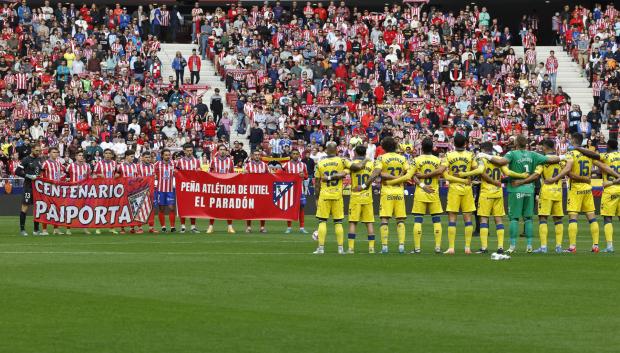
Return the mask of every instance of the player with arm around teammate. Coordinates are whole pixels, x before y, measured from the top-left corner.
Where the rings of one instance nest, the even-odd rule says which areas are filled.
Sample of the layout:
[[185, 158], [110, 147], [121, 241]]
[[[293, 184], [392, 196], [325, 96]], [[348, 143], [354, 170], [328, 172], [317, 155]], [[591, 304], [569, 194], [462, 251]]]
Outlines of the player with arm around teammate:
[[351, 168], [351, 194], [349, 204], [348, 221], [349, 221], [348, 244], [347, 253], [352, 254], [354, 253], [357, 226], [358, 222], [365, 223], [368, 235], [368, 248], [370, 254], [375, 254], [374, 216], [372, 190], [372, 186], [368, 184], [371, 175], [373, 171], [373, 162], [366, 159], [366, 147], [359, 145], [354, 148], [355, 158]]
[[[89, 179], [92, 173], [91, 166], [85, 162], [84, 154], [84, 150], [80, 150], [76, 153], [75, 160], [66, 167], [65, 172], [67, 177], [70, 182], [80, 182]], [[71, 231], [70, 227], [67, 227], [66, 234], [70, 235]], [[91, 234], [88, 228], [84, 228], [84, 232], [87, 234]]]
[[[246, 161], [243, 168], [243, 173], [264, 174], [269, 173], [269, 168], [267, 164], [261, 158], [261, 153], [258, 149], [252, 152], [251, 160]], [[252, 233], [252, 221], [247, 219], [246, 224], [246, 233]], [[265, 220], [260, 220], [260, 233], [266, 233]]]

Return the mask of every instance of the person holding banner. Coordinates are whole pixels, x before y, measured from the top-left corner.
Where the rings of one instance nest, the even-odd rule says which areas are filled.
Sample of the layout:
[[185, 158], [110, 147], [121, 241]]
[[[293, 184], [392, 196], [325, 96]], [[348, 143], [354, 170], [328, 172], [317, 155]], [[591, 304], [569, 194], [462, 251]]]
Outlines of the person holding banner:
[[[139, 176], [137, 166], [134, 162], [135, 151], [129, 150], [125, 152], [125, 160], [121, 163], [117, 165], [116, 177], [134, 178]], [[121, 227], [120, 233], [125, 235], [125, 231], [124, 227]], [[135, 228], [134, 230], [133, 226], [129, 233], [135, 233]]]
[[[80, 182], [89, 179], [92, 171], [90, 165], [85, 162], [84, 151], [80, 150], [76, 153], [75, 160], [66, 167], [65, 172], [67, 177], [70, 182]], [[70, 235], [72, 230], [68, 226], [65, 234]], [[85, 234], [90, 234], [89, 230], [85, 228]]]
[[[210, 172], [218, 174], [234, 173], [234, 164], [233, 160], [229, 155], [228, 148], [223, 144], [218, 145], [218, 151], [216, 155], [213, 159], [210, 165]], [[227, 232], [234, 235], [235, 231], [232, 225], [232, 220], [227, 220], [228, 228]], [[213, 229], [214, 219], [209, 219], [209, 225], [207, 231], [208, 234], [213, 233]]]
[[[49, 147], [49, 158], [43, 162], [41, 167], [42, 177], [49, 180], [54, 181], [60, 181], [64, 174], [64, 169], [62, 164], [59, 158], [59, 149], [56, 147]], [[60, 235], [65, 234], [57, 228], [59, 227], [55, 225], [53, 227], [53, 235]], [[47, 231], [47, 224], [43, 223], [43, 229], [40, 235], [50, 235]]]
[[[96, 163], [93, 172], [94, 176], [98, 178], [113, 179], [115, 176], [117, 165], [116, 161], [113, 158], [115, 153], [110, 149], [108, 148], [103, 151], [103, 159]], [[113, 235], [119, 233], [114, 229], [109, 229]], [[95, 231], [96, 234], [101, 234], [100, 228]]]
[[161, 153], [161, 160], [156, 162], [154, 166], [156, 183], [156, 196], [159, 207], [159, 213], [158, 215], [162, 233], [166, 233], [167, 230], [165, 220], [165, 216], [166, 208], [168, 208], [169, 214], [170, 232], [173, 233], [176, 231], [175, 225], [176, 209], [176, 200], [174, 186], [174, 175], [175, 165], [171, 158], [171, 151], [167, 149], [163, 149]]
[[[155, 174], [154, 166], [151, 162], [151, 152], [146, 151], [141, 153], [141, 162], [137, 165], [138, 171], [138, 175], [141, 177], [147, 177], [151, 176]], [[149, 233], [153, 234], [158, 232], [154, 227], [154, 212], [151, 212], [148, 222], [149, 229]], [[137, 231], [138, 234], [142, 234], [144, 230], [140, 227]]]
[[[259, 173], [263, 174], [265, 173], [269, 173], [269, 169], [267, 164], [261, 160], [261, 151], [255, 150], [252, 154], [251, 159], [245, 163], [243, 170], [244, 173]], [[265, 220], [260, 220], [260, 233], [266, 233], [265, 224]], [[252, 231], [251, 225], [252, 221], [247, 219], [246, 223], [247, 227], [246, 229], [246, 233], [251, 233]]]
[[[300, 159], [301, 155], [298, 149], [293, 149], [291, 153], [291, 159], [283, 165], [283, 172], [291, 174], [299, 174], [302, 179], [302, 191], [300, 203], [299, 216], [299, 229], [300, 233], [307, 234], [307, 232], [304, 227], [304, 217], [305, 219], [304, 209], [306, 201], [306, 196], [305, 196], [307, 189], [308, 172], [306, 164]], [[287, 221], [287, 228], [285, 232], [287, 234], [291, 234], [292, 221]]]
[[[175, 166], [177, 170], [201, 170], [201, 164], [199, 159], [194, 156], [194, 149], [192, 143], [186, 143], [183, 147], [184, 156], [181, 157], [175, 161]], [[196, 227], [196, 218], [190, 218], [191, 229], [191, 233], [200, 233]], [[186, 229], [185, 222], [185, 217], [180, 217], [181, 225], [181, 233], [185, 233]]]
[[[41, 148], [39, 145], [33, 145], [31, 148], [30, 154], [23, 159], [20, 164], [17, 165], [15, 172], [17, 176], [24, 178], [24, 192], [21, 206], [20, 217], [20, 234], [23, 236], [29, 236], [25, 229], [26, 216], [30, 205], [33, 205], [33, 181], [37, 179], [42, 169], [42, 163], [40, 158]], [[33, 235], [39, 235], [39, 223], [34, 221], [34, 226]]]

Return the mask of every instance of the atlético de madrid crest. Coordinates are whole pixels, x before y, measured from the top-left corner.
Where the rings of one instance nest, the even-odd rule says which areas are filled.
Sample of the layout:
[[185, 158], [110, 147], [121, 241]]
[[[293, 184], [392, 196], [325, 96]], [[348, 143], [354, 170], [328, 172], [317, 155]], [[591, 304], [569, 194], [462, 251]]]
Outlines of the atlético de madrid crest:
[[288, 210], [294, 203], [294, 182], [274, 182], [273, 187], [273, 202], [275, 206], [284, 211]]

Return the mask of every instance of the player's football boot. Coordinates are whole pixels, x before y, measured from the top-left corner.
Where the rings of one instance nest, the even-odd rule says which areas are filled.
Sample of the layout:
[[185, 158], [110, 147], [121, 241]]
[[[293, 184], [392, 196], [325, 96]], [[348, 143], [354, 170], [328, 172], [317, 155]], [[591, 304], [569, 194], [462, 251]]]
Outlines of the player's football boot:
[[43, 236], [47, 236], [50, 234], [46, 231], [48, 230], [44, 230], [40, 232], [40, 235]]
[[563, 252], [566, 253], [571, 253], [576, 254], [577, 250], [576, 251], [576, 247], [569, 247], [569, 248], [564, 250]]
[[448, 255], [453, 255], [455, 254], [455, 250], [452, 248], [450, 248], [446, 250], [443, 254]]
[[421, 254], [421, 249], [418, 248], [413, 250], [409, 253], [412, 254]]
[[388, 246], [382, 246], [381, 253], [382, 254], [388, 254], [389, 250], [388, 251]]
[[234, 234], [236, 233], [233, 227], [232, 226], [228, 226], [227, 232], [230, 234]]
[[614, 253], [614, 248], [613, 246], [609, 246], [603, 250], [602, 251], [602, 252], [607, 253]]
[[342, 255], [346, 254], [345, 253], [343, 246], [338, 246], [338, 254]]
[[110, 232], [115, 235], [120, 233], [115, 229], [111, 229]]
[[516, 249], [515, 247], [511, 245], [507, 251], [506, 249], [506, 254], [510, 255], [514, 253], [516, 253]]
[[488, 252], [488, 250], [486, 249], [481, 249], [477, 251], [476, 250], [476, 254], [487, 254]]
[[182, 226], [180, 230], [180, 233], [185, 233], [186, 231], [186, 230], [185, 226]]
[[152, 234], [156, 234], [160, 232], [158, 231], [153, 227], [150, 227], [148, 232]]
[[300, 233], [304, 234], [308, 234], [308, 231], [305, 230], [305, 228], [301, 228], [299, 229]]
[[324, 254], [324, 248], [320, 246], [312, 253], [315, 254]]
[[591, 251], [593, 253], [599, 253], [600, 251], [599, 246], [597, 245], [593, 245]]
[[502, 248], [498, 248], [496, 252], [498, 254], [504, 254], [504, 249]]
[[213, 233], [213, 226], [211, 225], [209, 225], [207, 229], [206, 233], [209, 234]]
[[563, 252], [563, 250], [561, 246], [556, 246], [555, 248], [555, 252], [559, 254]]
[[375, 250], [374, 247], [369, 247], [369, 254], [375, 254]]
[[54, 235], [63, 235], [64, 233], [59, 229], [54, 229], [53, 232]]
[[20, 231], [20, 235], [26, 237], [29, 235], [25, 230], [21, 230], [23, 231]]
[[67, 229], [65, 233], [67, 235], [72, 235], [72, 233], [70, 229]]
[[136, 231], [137, 234], [143, 234], [144, 232], [145, 231], [141, 228], [138, 228]]
[[260, 233], [267, 233], [267, 232], [266, 228], [262, 227], [260, 229]]
[[200, 232], [196, 227], [192, 227], [194, 228], [191, 228], [190, 232], [194, 234], [199, 234]]
[[101, 234], [101, 230], [100, 229], [96, 229], [95, 232], [96, 235], [100, 235]]
[[175, 227], [171, 227], [170, 229], [170, 233], [175, 233], [176, 232], [176, 228]]
[[133, 228], [131, 228], [129, 232], [131, 234], [135, 234], [136, 232], [137, 231]]
[[434, 250], [435, 254], [441, 254], [442, 252], [440, 247], [436, 247]]
[[347, 254], [353, 254], [355, 253], [354, 249], [350, 248], [347, 250]]
[[88, 235], [92, 234], [90, 233], [92, 232], [88, 229], [84, 229], [84, 233]]
[[120, 230], [120, 234], [126, 234], [126, 232], [124, 228], [123, 228]]
[[541, 247], [533, 251], [533, 253], [538, 254], [546, 254], [547, 252], [547, 248], [545, 247]]
[[252, 228], [251, 227], [247, 227], [245, 232], [247, 233], [251, 233], [252, 232]]
[[404, 244], [400, 244], [398, 250], [400, 254], [404, 254], [405, 252], [405, 248]]
[[464, 251], [465, 254], [468, 255], [472, 254], [472, 252], [470, 248], [465, 248]]
[[286, 231], [285, 229], [285, 234], [290, 234], [292, 230], [291, 229], [290, 227], [287, 227]]
[[166, 233], [167, 231], [166, 227], [161, 227], [161, 233]]
[[533, 249], [531, 245], [528, 245], [526, 248], [526, 252], [529, 253], [533, 253]]

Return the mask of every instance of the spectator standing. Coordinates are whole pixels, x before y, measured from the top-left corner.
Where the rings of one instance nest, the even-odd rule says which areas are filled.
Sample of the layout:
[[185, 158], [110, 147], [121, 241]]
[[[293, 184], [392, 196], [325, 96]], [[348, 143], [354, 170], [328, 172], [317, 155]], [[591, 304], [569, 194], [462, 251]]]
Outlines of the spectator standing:
[[559, 66], [558, 61], [554, 54], [553, 50], [550, 51], [550, 56], [547, 58], [545, 66], [546, 72], [549, 76], [550, 82], [551, 80], [552, 91], [555, 92], [557, 87], [557, 71]]
[[192, 54], [189, 58], [188, 62], [188, 66], [190, 71], [190, 83], [193, 84], [197, 84], [200, 80], [201, 61], [200, 57], [196, 54], [196, 49], [192, 49]]
[[187, 62], [180, 51], [177, 51], [177, 52], [174, 59], [173, 60], [171, 65], [175, 73], [176, 78], [175, 79], [175, 85], [178, 89], [183, 83], [184, 72], [186, 65], [187, 67]]
[[210, 108], [216, 123], [217, 124], [219, 123], [219, 119], [221, 119], [223, 111], [223, 101], [219, 88], [215, 88], [214, 93], [211, 97], [210, 104]]

